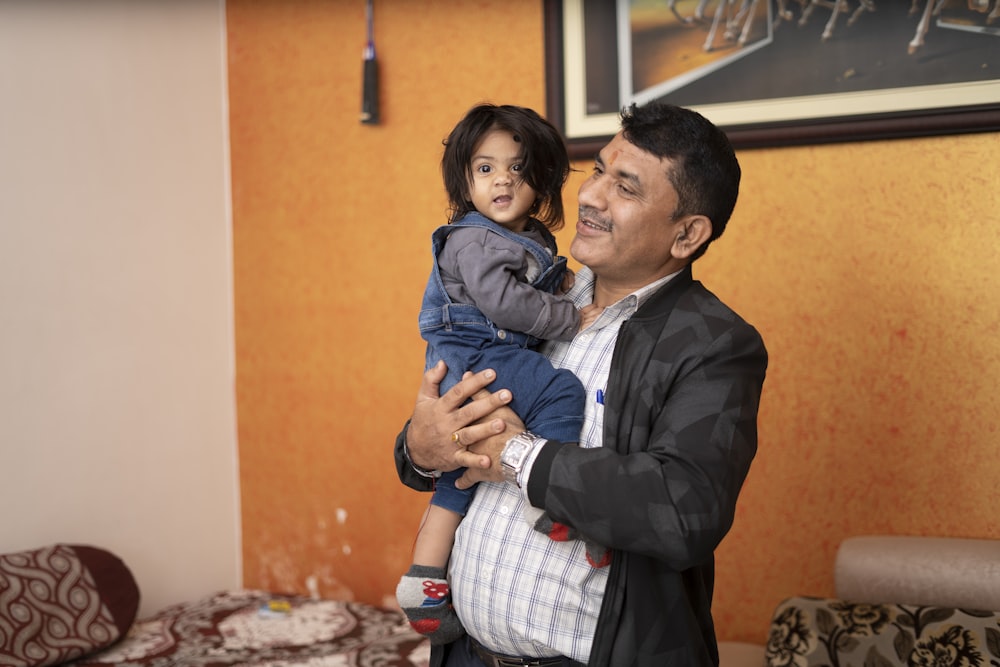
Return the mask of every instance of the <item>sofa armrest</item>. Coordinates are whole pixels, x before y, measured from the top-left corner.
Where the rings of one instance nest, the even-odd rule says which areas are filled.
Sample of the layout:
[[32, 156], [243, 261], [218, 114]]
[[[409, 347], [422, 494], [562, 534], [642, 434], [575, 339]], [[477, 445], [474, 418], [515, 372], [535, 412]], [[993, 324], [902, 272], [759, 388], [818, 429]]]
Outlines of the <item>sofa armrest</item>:
[[859, 536], [846, 539], [839, 546], [835, 566], [836, 598], [858, 602], [913, 604], [972, 609], [1000, 610], [1000, 540], [905, 536]]

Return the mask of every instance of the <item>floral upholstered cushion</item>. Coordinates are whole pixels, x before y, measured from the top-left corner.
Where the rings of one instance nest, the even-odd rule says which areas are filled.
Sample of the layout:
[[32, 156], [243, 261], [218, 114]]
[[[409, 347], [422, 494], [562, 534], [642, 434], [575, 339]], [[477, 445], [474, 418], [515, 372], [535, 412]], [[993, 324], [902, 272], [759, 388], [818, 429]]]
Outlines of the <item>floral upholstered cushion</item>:
[[895, 665], [914, 667], [987, 667], [1000, 664], [1000, 612], [908, 605], [856, 603], [834, 599], [794, 597], [779, 604], [773, 616], [766, 651], [766, 663], [772, 667], [881, 667]]

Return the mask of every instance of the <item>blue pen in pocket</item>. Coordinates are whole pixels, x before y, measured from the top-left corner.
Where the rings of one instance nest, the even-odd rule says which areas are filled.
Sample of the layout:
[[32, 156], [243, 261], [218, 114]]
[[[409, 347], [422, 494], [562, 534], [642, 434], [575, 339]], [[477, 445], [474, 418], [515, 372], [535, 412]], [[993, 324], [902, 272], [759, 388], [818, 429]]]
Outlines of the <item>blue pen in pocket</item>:
[[604, 405], [604, 391], [600, 389], [598, 389], [596, 393], [596, 402], [601, 405]]

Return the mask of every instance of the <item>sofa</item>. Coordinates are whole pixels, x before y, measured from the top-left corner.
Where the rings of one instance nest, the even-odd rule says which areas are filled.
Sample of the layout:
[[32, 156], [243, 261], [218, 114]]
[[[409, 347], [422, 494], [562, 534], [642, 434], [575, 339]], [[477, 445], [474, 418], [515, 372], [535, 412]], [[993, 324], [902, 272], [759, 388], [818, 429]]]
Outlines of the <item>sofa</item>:
[[841, 542], [835, 559], [835, 598], [797, 596], [783, 600], [774, 610], [766, 645], [720, 641], [720, 667], [886, 667], [903, 664], [912, 667], [994, 667], [1000, 664], [1000, 540], [882, 535], [852, 537]]

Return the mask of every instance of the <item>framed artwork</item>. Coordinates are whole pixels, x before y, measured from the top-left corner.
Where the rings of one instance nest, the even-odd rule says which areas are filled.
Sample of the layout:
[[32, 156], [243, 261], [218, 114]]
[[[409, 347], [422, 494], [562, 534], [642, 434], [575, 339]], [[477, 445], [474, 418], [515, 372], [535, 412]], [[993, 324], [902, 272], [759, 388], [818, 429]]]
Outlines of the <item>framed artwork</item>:
[[1000, 0], [544, 0], [547, 115], [564, 133], [573, 158], [592, 157], [617, 129], [619, 109], [628, 104], [659, 100], [695, 109], [726, 130], [736, 148], [747, 148], [1000, 130]]

